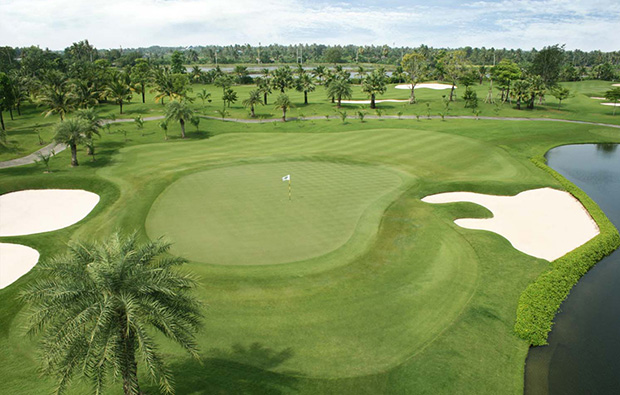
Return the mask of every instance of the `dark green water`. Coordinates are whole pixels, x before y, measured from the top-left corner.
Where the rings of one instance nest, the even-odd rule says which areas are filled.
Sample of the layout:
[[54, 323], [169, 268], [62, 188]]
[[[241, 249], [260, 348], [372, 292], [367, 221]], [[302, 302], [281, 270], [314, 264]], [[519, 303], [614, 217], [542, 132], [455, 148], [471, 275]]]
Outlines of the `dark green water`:
[[[525, 370], [525, 391], [526, 395], [551, 394], [620, 394], [620, 248], [599, 263], [585, 275], [573, 289], [556, 317], [554, 327], [550, 335], [549, 346], [530, 348]], [[599, 205], [616, 227], [620, 229], [620, 149], [618, 144], [589, 144], [558, 147], [547, 152], [547, 159], [550, 166], [582, 189]]]

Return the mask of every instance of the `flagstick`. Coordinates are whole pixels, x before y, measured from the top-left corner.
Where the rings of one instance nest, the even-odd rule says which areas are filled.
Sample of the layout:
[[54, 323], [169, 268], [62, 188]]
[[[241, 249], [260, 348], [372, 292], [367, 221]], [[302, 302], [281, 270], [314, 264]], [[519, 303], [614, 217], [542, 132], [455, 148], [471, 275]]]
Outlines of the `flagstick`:
[[289, 179], [288, 182], [289, 180], [288, 186], [289, 188], [288, 187], [289, 191], [289, 201], [291, 201], [291, 181], [289, 177]]

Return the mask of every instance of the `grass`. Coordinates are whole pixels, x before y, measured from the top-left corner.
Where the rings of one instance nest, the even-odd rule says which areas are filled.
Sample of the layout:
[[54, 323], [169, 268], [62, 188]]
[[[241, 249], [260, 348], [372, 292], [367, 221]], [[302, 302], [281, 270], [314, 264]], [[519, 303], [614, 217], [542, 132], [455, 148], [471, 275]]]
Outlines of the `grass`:
[[[483, 103], [489, 87], [485, 84], [472, 86], [479, 98], [479, 115], [496, 117], [555, 118], [620, 124], [620, 116], [613, 116], [613, 107], [602, 106], [600, 100], [589, 99], [593, 96], [602, 96], [611, 86], [611, 82], [594, 80], [590, 81], [563, 83], [576, 95], [563, 101], [559, 110], [557, 100], [548, 94], [544, 105], [536, 105], [534, 110], [517, 110], [509, 103], [499, 104]], [[0, 147], [0, 161], [8, 160], [24, 156], [41, 148], [36, 130], [40, 131], [42, 141], [46, 144], [52, 141], [54, 125], [59, 121], [58, 116], [43, 117], [41, 113], [44, 109], [31, 104], [22, 106], [22, 116], [15, 115], [14, 122], [5, 114], [8, 136], [8, 147]], [[440, 90], [420, 89], [416, 91], [417, 103], [412, 105], [405, 103], [380, 103], [377, 107], [386, 115], [419, 116], [422, 120], [430, 112], [430, 116], [438, 116], [444, 110], [443, 95], [449, 94], [449, 90]], [[287, 117], [313, 117], [338, 116], [336, 106], [327, 99], [324, 87], [318, 85], [316, 91], [309, 93], [309, 105], [303, 105], [303, 93], [292, 90], [286, 92], [296, 105], [287, 112]], [[154, 102], [154, 93], [147, 92], [145, 104], [141, 103], [139, 96], [134, 96], [133, 102], [124, 104], [124, 114], [119, 114], [119, 106], [111, 103], [103, 103], [98, 107], [101, 117], [118, 119], [125, 118], [131, 119], [139, 115], [144, 117], [163, 115], [164, 106]], [[192, 85], [193, 92], [189, 96], [194, 96], [204, 88], [212, 94], [211, 102], [204, 102], [196, 98], [191, 106], [200, 114], [219, 118], [217, 111], [222, 109], [222, 89], [212, 85]], [[233, 86], [238, 93], [239, 101], [226, 109], [229, 113], [228, 117], [250, 119], [250, 112], [241, 103], [256, 86], [252, 85]], [[273, 103], [279, 92], [275, 92], [268, 97], [268, 105], [256, 106], [256, 118], [268, 119], [281, 117], [281, 111], [274, 108]], [[456, 90], [457, 100], [451, 104], [447, 115], [473, 115], [472, 110], [464, 107], [464, 102], [461, 98], [463, 88]], [[380, 99], [408, 99], [409, 90], [398, 90], [394, 88], [396, 83], [388, 86], [386, 94], [376, 97]], [[369, 105], [343, 104], [341, 109], [353, 117], [360, 109], [370, 115], [377, 115], [374, 110], [368, 109]], [[362, 92], [360, 85], [353, 85], [353, 100], [368, 100], [367, 95]], [[127, 123], [122, 127], [130, 132], [136, 130], [135, 124]], [[348, 122], [360, 122], [350, 118]]]
[[[44, 259], [61, 250], [69, 239], [96, 238], [117, 229], [138, 229], [144, 238], [151, 234], [149, 212], [182, 213], [175, 205], [200, 201], [210, 221], [241, 221], [227, 226], [246, 232], [244, 218], [274, 214], [280, 206], [267, 186], [272, 179], [279, 196], [286, 192], [280, 178], [292, 169], [294, 194], [324, 202], [341, 192], [326, 179], [343, 179], [352, 192], [342, 195], [351, 206], [329, 216], [305, 205], [303, 209], [326, 232], [334, 231], [339, 242], [330, 241], [301, 261], [281, 264], [221, 265], [203, 258], [192, 259], [187, 269], [199, 277], [198, 296], [207, 304], [205, 326], [199, 337], [203, 358], [201, 365], [162, 338], [162, 350], [171, 364], [179, 393], [453, 393], [523, 393], [523, 365], [528, 345], [512, 333], [519, 294], [550, 264], [514, 250], [506, 240], [496, 234], [459, 228], [452, 221], [458, 217], [486, 217], [489, 211], [472, 204], [428, 205], [419, 200], [428, 194], [459, 190], [506, 195], [544, 186], [562, 188], [560, 183], [528, 160], [559, 144], [594, 142], [620, 142], [618, 131], [590, 125], [462, 120], [379, 120], [363, 122], [312, 121], [250, 125], [204, 120], [185, 142], [177, 138], [178, 127], [171, 127], [172, 140], [165, 142], [155, 122], [146, 122], [144, 137], [137, 130], [130, 133], [126, 143], [117, 124], [99, 140], [99, 159], [92, 163], [80, 149], [81, 167], [70, 169], [67, 151], [52, 160], [52, 174], [43, 174], [39, 165], [0, 170], [0, 193], [32, 187], [80, 187], [102, 194], [102, 204], [80, 224], [47, 234], [0, 239], [34, 246]], [[47, 392], [52, 386], [49, 378], [37, 379], [35, 343], [22, 335], [25, 313], [15, 295], [39, 274], [35, 269], [1, 292], [0, 376], [2, 392], [19, 394]], [[309, 174], [316, 165], [322, 192], [303, 188], [296, 174]], [[199, 236], [197, 227], [177, 230], [179, 241]], [[224, 195], [235, 196], [226, 203], [238, 214], [218, 213]], [[226, 247], [220, 253], [238, 257], [244, 254]], [[269, 226], [277, 229], [291, 214], [284, 215]], [[78, 381], [71, 393], [83, 393], [87, 388]], [[202, 230], [212, 239], [215, 233], [205, 225]], [[120, 385], [114, 385], [108, 393], [119, 393]], [[222, 189], [209, 190], [207, 182]], [[212, 254], [213, 246], [200, 254]]]

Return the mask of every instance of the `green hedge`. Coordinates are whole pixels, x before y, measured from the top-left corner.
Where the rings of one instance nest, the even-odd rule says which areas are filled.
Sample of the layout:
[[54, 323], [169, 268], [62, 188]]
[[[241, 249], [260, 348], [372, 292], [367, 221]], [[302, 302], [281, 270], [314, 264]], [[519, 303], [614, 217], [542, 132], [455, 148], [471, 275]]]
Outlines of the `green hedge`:
[[579, 188], [546, 165], [545, 157], [531, 158], [534, 164], [550, 174], [560, 182], [562, 186], [582, 203], [600, 228], [600, 234], [585, 244], [553, 262], [550, 270], [542, 274], [531, 284], [527, 287], [520, 297], [517, 309], [515, 332], [522, 338], [528, 341], [534, 346], [546, 345], [548, 334], [551, 330], [554, 318], [562, 303], [566, 298], [572, 288], [585, 273], [604, 257], [608, 255], [620, 246], [620, 236], [617, 230], [597, 204], [592, 200]]

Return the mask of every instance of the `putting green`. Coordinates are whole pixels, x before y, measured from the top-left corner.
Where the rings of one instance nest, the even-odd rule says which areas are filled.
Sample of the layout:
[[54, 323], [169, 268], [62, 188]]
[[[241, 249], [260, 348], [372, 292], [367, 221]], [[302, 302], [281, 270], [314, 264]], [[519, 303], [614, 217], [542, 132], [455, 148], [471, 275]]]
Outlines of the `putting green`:
[[[388, 202], [378, 199], [401, 186], [402, 180], [397, 173], [378, 167], [313, 161], [241, 165], [215, 169], [192, 174], [184, 177], [171, 184], [155, 201], [146, 220], [147, 234], [152, 238], [163, 236], [173, 242], [172, 253], [200, 262], [233, 265], [252, 265], [273, 264], [298, 261], [322, 255], [340, 247], [351, 237], [364, 213], [376, 202], [382, 211]], [[291, 174], [292, 195], [289, 201], [288, 182], [282, 182], [282, 177]], [[367, 216], [378, 223], [380, 216]]]

